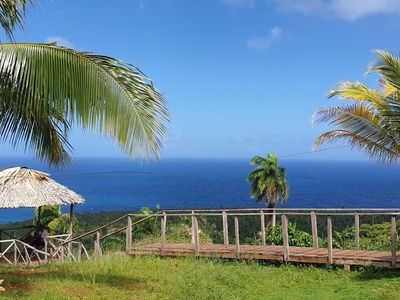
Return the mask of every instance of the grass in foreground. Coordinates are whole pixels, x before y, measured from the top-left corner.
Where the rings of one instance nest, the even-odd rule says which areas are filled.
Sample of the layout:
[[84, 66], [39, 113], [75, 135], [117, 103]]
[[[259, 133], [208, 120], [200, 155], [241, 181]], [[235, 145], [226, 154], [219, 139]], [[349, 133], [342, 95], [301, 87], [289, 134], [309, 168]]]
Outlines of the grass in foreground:
[[177, 259], [163, 259], [155, 257], [129, 257], [124, 255], [113, 254], [96, 261], [88, 261], [80, 263], [54, 264], [39, 268], [27, 269], [1, 268], [0, 277], [5, 279], [3, 286], [8, 290], [0, 295], [0, 299], [192, 299], [353, 299], [400, 299], [400, 272], [391, 270], [369, 269], [347, 273], [341, 270], [312, 267], [284, 266], [249, 264], [242, 262], [226, 262], [215, 260]]

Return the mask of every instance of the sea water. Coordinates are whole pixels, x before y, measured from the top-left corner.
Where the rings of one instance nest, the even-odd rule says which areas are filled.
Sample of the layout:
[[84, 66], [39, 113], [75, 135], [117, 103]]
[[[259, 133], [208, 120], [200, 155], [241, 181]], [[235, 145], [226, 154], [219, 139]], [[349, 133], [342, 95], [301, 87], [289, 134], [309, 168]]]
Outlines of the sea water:
[[[57, 169], [48, 169], [45, 165], [25, 159], [1, 158], [0, 163], [2, 167], [21, 165], [51, 173], [52, 178], [83, 196], [86, 200], [85, 204], [76, 206], [76, 212], [123, 211], [131, 211], [146, 207], [154, 208], [158, 206], [163, 209], [172, 208], [226, 208], [249, 207], [265, 207], [265, 204], [258, 204], [249, 196], [249, 184], [246, 180], [248, 174], [253, 168], [246, 159], [163, 159], [156, 163], [139, 164], [123, 158], [91, 159], [75, 159], [72, 165]], [[285, 167], [290, 188], [290, 195], [285, 207], [298, 208], [400, 208], [400, 166], [383, 166], [372, 162], [364, 161], [355, 162], [345, 161], [282, 160], [280, 163]], [[0, 223], [32, 218], [33, 209], [8, 209], [0, 211]]]

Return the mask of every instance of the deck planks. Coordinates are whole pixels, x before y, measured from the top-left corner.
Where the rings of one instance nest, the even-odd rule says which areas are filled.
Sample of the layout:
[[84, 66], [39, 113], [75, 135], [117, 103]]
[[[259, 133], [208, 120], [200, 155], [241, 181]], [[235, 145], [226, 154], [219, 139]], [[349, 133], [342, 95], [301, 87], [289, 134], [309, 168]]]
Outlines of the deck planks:
[[[370, 265], [386, 267], [391, 267], [392, 258], [391, 252], [358, 250], [349, 250], [333, 249], [332, 253], [333, 259], [332, 263], [340, 265]], [[164, 246], [164, 253], [161, 252], [161, 243], [154, 243], [145, 245], [132, 247], [128, 254], [133, 255], [145, 255], [151, 254], [170, 257], [191, 256], [195, 255], [194, 244], [176, 244], [166, 243]], [[284, 250], [283, 246], [240, 245], [240, 252], [239, 257], [242, 259], [254, 259], [263, 260], [284, 261]], [[328, 249], [324, 248], [298, 247], [289, 247], [289, 253], [288, 262], [320, 264], [328, 264]], [[199, 250], [198, 257], [228, 258], [233, 259], [237, 258], [236, 245], [210, 244], [201, 244]], [[400, 255], [397, 255], [397, 261], [396, 268], [400, 268]]]

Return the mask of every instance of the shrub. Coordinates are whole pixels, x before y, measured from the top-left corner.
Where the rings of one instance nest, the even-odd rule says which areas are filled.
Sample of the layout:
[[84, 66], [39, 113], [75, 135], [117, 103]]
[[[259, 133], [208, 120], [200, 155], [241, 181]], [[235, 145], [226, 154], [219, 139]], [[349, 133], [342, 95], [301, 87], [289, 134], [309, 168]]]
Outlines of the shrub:
[[[302, 231], [297, 228], [295, 224], [289, 223], [288, 226], [288, 232], [289, 244], [290, 246], [305, 247], [312, 247], [312, 236], [308, 232]], [[282, 226], [275, 226], [271, 231], [266, 238], [266, 242], [277, 245], [283, 245], [282, 230]]]

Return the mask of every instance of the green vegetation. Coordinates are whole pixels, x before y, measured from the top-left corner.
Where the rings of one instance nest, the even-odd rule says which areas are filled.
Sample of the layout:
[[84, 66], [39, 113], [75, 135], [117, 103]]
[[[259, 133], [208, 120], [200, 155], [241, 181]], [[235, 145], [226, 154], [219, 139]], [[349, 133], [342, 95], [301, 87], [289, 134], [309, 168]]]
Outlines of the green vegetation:
[[4, 268], [0, 270], [0, 277], [5, 279], [3, 286], [8, 290], [0, 295], [0, 299], [399, 299], [400, 291], [400, 272], [369, 268], [348, 272], [338, 269], [328, 269], [309, 266], [261, 265], [256, 262], [249, 263], [233, 261], [183, 259], [163, 259], [155, 257], [130, 257], [123, 255], [113, 254], [100, 259], [78, 263], [53, 264], [37, 269], [16, 269]]
[[319, 109], [314, 113], [314, 119], [316, 123], [322, 122], [337, 125], [339, 129], [326, 132], [319, 136], [314, 144], [314, 149], [327, 142], [332, 142], [339, 139], [348, 141], [352, 147], [356, 147], [363, 151], [372, 157], [382, 162], [393, 162], [399, 158], [400, 152], [400, 57], [388, 52], [378, 50], [376, 53], [378, 57], [377, 61], [370, 67], [368, 73], [375, 73], [380, 76], [378, 83], [378, 88], [370, 88], [359, 82], [344, 82], [336, 89], [330, 92], [328, 98], [338, 95], [342, 99], [352, 100], [353, 104], [345, 106], [332, 107]]
[[[111, 57], [85, 52], [81, 52], [52, 44], [13, 43], [0, 45], [0, 138], [14, 146], [21, 144], [35, 153], [38, 158], [56, 166], [69, 161], [72, 147], [68, 140], [68, 134], [72, 125], [76, 124], [87, 130], [96, 132], [114, 138], [125, 152], [133, 157], [140, 156], [144, 157], [153, 156], [158, 157], [162, 143], [168, 133], [165, 124], [169, 118], [164, 97], [157, 91], [150, 80], [139, 70], [131, 65]], [[35, 1], [19, 0], [0, 0], [0, 25], [10, 38], [16, 26], [22, 27], [27, 4]]]
[[259, 204], [264, 198], [269, 208], [275, 207], [279, 203], [279, 199], [283, 205], [289, 197], [289, 186], [285, 174], [285, 169], [279, 166], [277, 156], [271, 153], [269, 153], [266, 158], [256, 156], [251, 159], [251, 164], [257, 167], [248, 176], [248, 181], [251, 185], [251, 197], [256, 199]]

